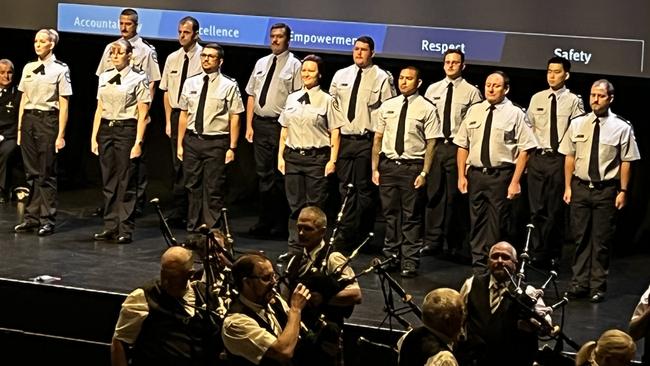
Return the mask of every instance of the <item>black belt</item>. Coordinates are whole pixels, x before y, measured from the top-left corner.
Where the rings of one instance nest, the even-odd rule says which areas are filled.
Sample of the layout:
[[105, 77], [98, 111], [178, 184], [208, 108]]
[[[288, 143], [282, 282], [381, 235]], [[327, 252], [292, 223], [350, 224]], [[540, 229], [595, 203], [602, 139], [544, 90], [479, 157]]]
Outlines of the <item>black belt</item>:
[[342, 134], [341, 137], [341, 138], [353, 140], [369, 140], [370, 136], [370, 134], [356, 135], [346, 135]]
[[438, 138], [437, 141], [438, 143], [447, 144], [453, 144], [453, 138], [449, 137], [451, 138]]
[[137, 126], [137, 119], [112, 120], [102, 118], [100, 123], [108, 125], [108, 127], [133, 127]]
[[556, 151], [551, 148], [546, 148], [542, 149], [537, 149], [535, 150], [535, 154], [540, 156], [553, 157], [559, 156], [563, 155]]
[[49, 116], [56, 115], [60, 112], [56, 109], [49, 110], [45, 111], [36, 109], [26, 109], [25, 108], [24, 113], [32, 114], [40, 117], [45, 116]]
[[590, 189], [599, 189], [599, 190], [610, 187], [617, 187], [620, 185], [619, 180], [615, 179], [613, 179], [597, 182], [592, 182], [587, 180], [583, 180], [574, 176], [573, 179], [580, 185], [582, 185]]
[[229, 137], [229, 134], [210, 135], [206, 134], [197, 134], [195, 131], [191, 130], [187, 130], [187, 131], [189, 135], [197, 138], [203, 140], [217, 140], [224, 139]]
[[181, 111], [181, 109], [179, 108], [172, 108], [171, 111], [175, 113], [180, 113]]
[[267, 117], [261, 116], [254, 114], [255, 119], [262, 121], [272, 121], [274, 122], [278, 120], [278, 117]]
[[330, 152], [330, 147], [328, 146], [324, 146], [326, 147], [313, 148], [301, 149], [297, 149], [288, 147], [288, 149], [292, 152], [297, 153], [304, 156], [312, 156]]
[[470, 166], [469, 169], [473, 171], [478, 171], [482, 173], [483, 174], [494, 174], [503, 171], [508, 171], [516, 169], [514, 164], [506, 164], [508, 165], [504, 165], [496, 167], [489, 167], [491, 168], [483, 167], [478, 167]]
[[424, 160], [422, 159], [395, 159], [385, 158], [384, 160], [388, 162], [393, 163], [396, 165], [408, 165], [423, 164]]

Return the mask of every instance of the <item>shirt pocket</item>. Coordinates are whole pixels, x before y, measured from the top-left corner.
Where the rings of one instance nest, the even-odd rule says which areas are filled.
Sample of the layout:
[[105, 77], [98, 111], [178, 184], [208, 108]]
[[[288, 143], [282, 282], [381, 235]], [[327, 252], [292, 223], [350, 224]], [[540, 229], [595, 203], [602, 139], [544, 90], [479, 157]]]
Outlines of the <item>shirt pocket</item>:
[[502, 121], [500, 124], [493, 120], [494, 131], [491, 140], [497, 143], [501, 142], [507, 146], [510, 147], [517, 144], [518, 140], [516, 130], [516, 124], [509, 119], [506, 121]]
[[306, 105], [304, 109], [303, 115], [305, 122], [305, 124], [309, 124], [319, 128], [327, 129], [327, 107], [318, 107], [311, 105]]
[[284, 87], [287, 92], [290, 93], [295, 91], [293, 86], [294, 76], [292, 73], [286, 72], [284, 72], [279, 75], [279, 79], [282, 87]]
[[575, 153], [576, 158], [584, 158], [590, 154], [591, 144], [587, 143], [588, 139], [588, 135], [586, 133], [579, 131], [574, 131], [570, 136], [571, 141], [575, 147], [576, 152]]
[[[206, 100], [206, 109], [209, 111], [215, 111], [217, 117], [218, 116], [223, 115], [228, 113], [228, 109], [227, 92], [224, 90], [220, 90], [213, 93], [209, 94]], [[197, 101], [197, 107], [198, 105], [198, 99]]]
[[615, 160], [620, 155], [619, 151], [620, 147], [620, 140], [618, 134], [609, 134], [603, 135], [601, 129], [601, 133], [599, 139], [600, 145], [600, 153], [599, 157], [601, 162], [609, 162]]

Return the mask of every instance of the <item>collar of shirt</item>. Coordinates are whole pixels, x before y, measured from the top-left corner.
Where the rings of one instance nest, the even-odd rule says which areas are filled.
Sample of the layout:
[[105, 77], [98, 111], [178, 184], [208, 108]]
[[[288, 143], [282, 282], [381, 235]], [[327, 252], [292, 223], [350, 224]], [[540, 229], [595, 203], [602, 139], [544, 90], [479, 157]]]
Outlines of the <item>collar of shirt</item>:
[[135, 47], [135, 45], [141, 38], [137, 33], [135, 36], [127, 40], [131, 45]]
[[40, 58], [36, 61], [40, 64], [38, 65], [42, 64], [45, 66], [47, 66], [53, 63], [56, 59], [55, 55], [52, 53], [47, 59], [43, 60], [40, 59]]
[[494, 278], [492, 274], [490, 274], [489, 287], [489, 289], [496, 288], [502, 288], [507, 286], [507, 284], [505, 283], [501, 283], [496, 280], [496, 278]]
[[557, 99], [558, 97], [567, 92], [568, 92], [568, 90], [565, 85], [563, 87], [557, 90], [553, 90], [552, 88], [547, 89], [549, 90], [548, 98], [549, 97], [550, 99], [551, 95], [555, 94]]
[[324, 240], [321, 240], [321, 243], [310, 252], [308, 253], [307, 254], [306, 249], [303, 249], [304, 254], [308, 256], [311, 263], [312, 262], [316, 259], [316, 258], [321, 249], [323, 248], [325, 244]]
[[[507, 97], [504, 97], [504, 98], [500, 103], [494, 104], [495, 110], [499, 110], [506, 106], [507, 104], [511, 103]], [[485, 110], [488, 111], [491, 104], [490, 105], [488, 101], [487, 105], [488, 104]], [[487, 102], [487, 100], [485, 101]]]
[[[416, 90], [416, 92], [412, 94], [405, 98], [407, 99], [409, 104], [411, 104], [419, 95], [419, 94]], [[403, 99], [401, 101], [403, 104]]]
[[[271, 63], [274, 56], [277, 57], [277, 61], [280, 62], [280, 61], [284, 61], [287, 59], [288, 59], [290, 53], [288, 49], [283, 52], [277, 55], [273, 54], [270, 55], [270, 59]], [[269, 68], [271, 64], [269, 62]]]
[[462, 76], [460, 76], [454, 79], [453, 80], [448, 77], [447, 77], [443, 80], [445, 80], [444, 86], [447, 87], [448, 84], [451, 83], [453, 84], [454, 88], [458, 87], [458, 86], [462, 81], [463, 80]]
[[239, 298], [242, 303], [243, 304], [251, 309], [257, 314], [261, 317], [266, 320], [266, 313], [269, 313], [275, 315], [275, 313], [271, 307], [272, 306], [268, 305], [265, 307], [251, 301], [244, 296], [240, 294]]
[[201, 52], [202, 48], [197, 41], [189, 51], [185, 52], [186, 51], [182, 48], [180, 49], [183, 49], [183, 56], [187, 56], [190, 60]]
[[312, 104], [315, 99], [320, 91], [321, 90], [320, 85], [317, 85], [308, 90], [305, 86], [301, 89], [306, 92], [309, 96], [311, 102], [312, 100]]
[[205, 75], [208, 75], [209, 77], [209, 81], [210, 83], [214, 82], [217, 77], [219, 76], [220, 72], [219, 70], [215, 71], [215, 72], [208, 74], [204, 71], [201, 74], [201, 79], [203, 79]]
[[616, 118], [616, 114], [615, 114], [610, 110], [612, 109], [608, 109], [607, 115], [603, 116], [596, 116], [592, 111], [590, 116], [591, 122], [593, 125], [595, 123], [596, 119], [598, 119], [601, 126], [605, 124], [608, 120], [612, 118]]
[[121, 76], [121, 80], [124, 80], [132, 68], [130, 65], [125, 66], [122, 70], [118, 71], [115, 69], [116, 72], [113, 74], [120, 74]]

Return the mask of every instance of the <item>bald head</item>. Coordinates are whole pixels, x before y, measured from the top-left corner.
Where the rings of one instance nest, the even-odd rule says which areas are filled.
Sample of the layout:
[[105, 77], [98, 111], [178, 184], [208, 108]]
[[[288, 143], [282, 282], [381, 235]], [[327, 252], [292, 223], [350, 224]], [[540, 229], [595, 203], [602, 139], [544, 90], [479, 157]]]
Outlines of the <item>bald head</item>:
[[444, 334], [451, 340], [455, 341], [460, 333], [465, 316], [465, 310], [463, 300], [461, 296], [457, 291], [447, 288], [439, 288], [428, 293], [425, 297], [422, 308], [422, 321], [428, 327]]
[[500, 282], [504, 282], [508, 280], [511, 274], [515, 274], [517, 262], [517, 253], [514, 247], [509, 242], [502, 241], [493, 245], [490, 250], [488, 260], [488, 268], [493, 277]]
[[181, 298], [187, 289], [188, 283], [193, 274], [193, 260], [191, 251], [182, 247], [176, 246], [168, 248], [161, 258], [161, 287], [170, 295], [177, 298]]

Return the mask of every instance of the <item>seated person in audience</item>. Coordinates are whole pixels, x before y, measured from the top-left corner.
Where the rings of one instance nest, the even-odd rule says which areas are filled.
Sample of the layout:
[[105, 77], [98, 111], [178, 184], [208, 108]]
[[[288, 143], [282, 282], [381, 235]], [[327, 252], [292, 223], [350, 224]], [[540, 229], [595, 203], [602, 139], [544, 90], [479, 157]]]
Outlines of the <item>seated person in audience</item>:
[[644, 338], [644, 348], [643, 365], [650, 365], [650, 307], [649, 303], [650, 291], [650, 285], [642, 296], [633, 313], [629, 326], [629, 335], [636, 341]]
[[14, 65], [9, 59], [1, 59], [0, 62], [0, 204], [4, 203], [9, 198], [6, 185], [7, 162], [17, 145], [16, 141], [17, 135], [18, 109], [20, 101], [20, 94], [17, 89], [13, 84]]
[[620, 366], [629, 365], [635, 354], [636, 350], [636, 345], [630, 336], [626, 333], [616, 329], [612, 329], [604, 332], [597, 341], [589, 341], [582, 346], [576, 355], [576, 366]]

